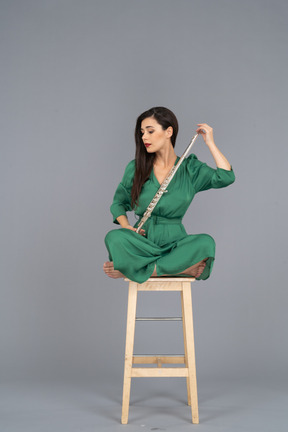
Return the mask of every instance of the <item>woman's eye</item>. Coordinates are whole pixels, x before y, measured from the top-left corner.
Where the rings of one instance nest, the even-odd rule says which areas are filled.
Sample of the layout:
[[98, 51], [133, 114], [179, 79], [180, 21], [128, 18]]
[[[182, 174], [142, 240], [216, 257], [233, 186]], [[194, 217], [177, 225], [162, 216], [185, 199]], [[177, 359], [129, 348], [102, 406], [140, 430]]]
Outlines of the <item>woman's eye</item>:
[[[154, 133], [154, 131], [148, 131], [149, 135], [150, 134]], [[141, 131], [140, 133], [142, 137], [144, 134], [145, 133]]]

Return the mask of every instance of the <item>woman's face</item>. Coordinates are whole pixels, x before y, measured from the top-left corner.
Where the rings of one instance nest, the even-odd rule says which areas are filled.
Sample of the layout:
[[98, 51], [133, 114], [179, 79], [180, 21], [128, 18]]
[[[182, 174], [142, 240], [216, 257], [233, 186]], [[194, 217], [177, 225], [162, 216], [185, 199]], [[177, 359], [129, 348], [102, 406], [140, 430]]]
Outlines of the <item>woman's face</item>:
[[163, 130], [162, 126], [157, 122], [155, 118], [149, 117], [143, 120], [141, 124], [141, 130], [143, 143], [145, 146], [148, 153], [153, 153], [158, 151], [162, 149], [171, 144], [171, 137], [173, 133], [173, 129], [170, 125], [166, 130]]

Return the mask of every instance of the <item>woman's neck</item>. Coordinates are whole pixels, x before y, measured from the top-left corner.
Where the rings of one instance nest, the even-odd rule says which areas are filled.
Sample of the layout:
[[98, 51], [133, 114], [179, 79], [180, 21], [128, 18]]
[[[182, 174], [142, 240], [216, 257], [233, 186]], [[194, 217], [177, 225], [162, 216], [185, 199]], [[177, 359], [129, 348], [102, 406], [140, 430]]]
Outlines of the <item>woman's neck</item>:
[[154, 165], [164, 169], [171, 165], [175, 163], [177, 156], [172, 145], [167, 149], [162, 149], [156, 152], [155, 155]]

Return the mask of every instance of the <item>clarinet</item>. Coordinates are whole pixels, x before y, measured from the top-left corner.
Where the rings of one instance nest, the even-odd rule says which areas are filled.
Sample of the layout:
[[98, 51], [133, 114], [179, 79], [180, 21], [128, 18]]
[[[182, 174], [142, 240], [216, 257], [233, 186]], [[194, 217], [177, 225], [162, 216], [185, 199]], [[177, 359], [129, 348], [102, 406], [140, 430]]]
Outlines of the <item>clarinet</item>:
[[176, 165], [174, 166], [173, 167], [167, 176], [164, 180], [150, 203], [147, 208], [136, 230], [137, 233], [139, 233], [141, 228], [150, 216], [154, 209], [157, 204], [164, 193], [170, 182], [176, 173], [181, 164], [193, 145], [196, 139], [199, 134], [198, 133], [194, 135], [194, 136], [186, 149]]

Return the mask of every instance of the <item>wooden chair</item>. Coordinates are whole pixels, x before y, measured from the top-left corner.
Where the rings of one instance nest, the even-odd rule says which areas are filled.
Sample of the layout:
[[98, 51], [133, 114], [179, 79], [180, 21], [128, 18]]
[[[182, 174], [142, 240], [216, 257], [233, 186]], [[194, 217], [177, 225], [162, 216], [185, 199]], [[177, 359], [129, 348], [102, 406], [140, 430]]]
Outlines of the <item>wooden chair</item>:
[[[129, 407], [131, 383], [131, 377], [186, 377], [188, 402], [191, 407], [192, 417], [192, 423], [199, 423], [197, 387], [194, 338], [191, 287], [191, 282], [195, 282], [195, 278], [177, 277], [152, 277], [145, 282], [141, 284], [136, 283], [128, 279], [124, 280], [129, 282], [128, 304], [127, 311], [127, 323], [123, 390], [122, 412], [121, 423], [128, 424]], [[183, 325], [184, 345], [184, 356], [137, 356], [133, 354], [135, 327], [135, 321], [139, 320], [182, 320]], [[180, 291], [181, 295], [182, 317], [160, 318], [140, 318], [136, 317], [136, 313], [137, 295], [138, 291]], [[157, 367], [132, 367], [136, 364], [155, 364]], [[181, 367], [166, 367], [162, 368], [162, 364], [181, 364], [185, 365]]]

